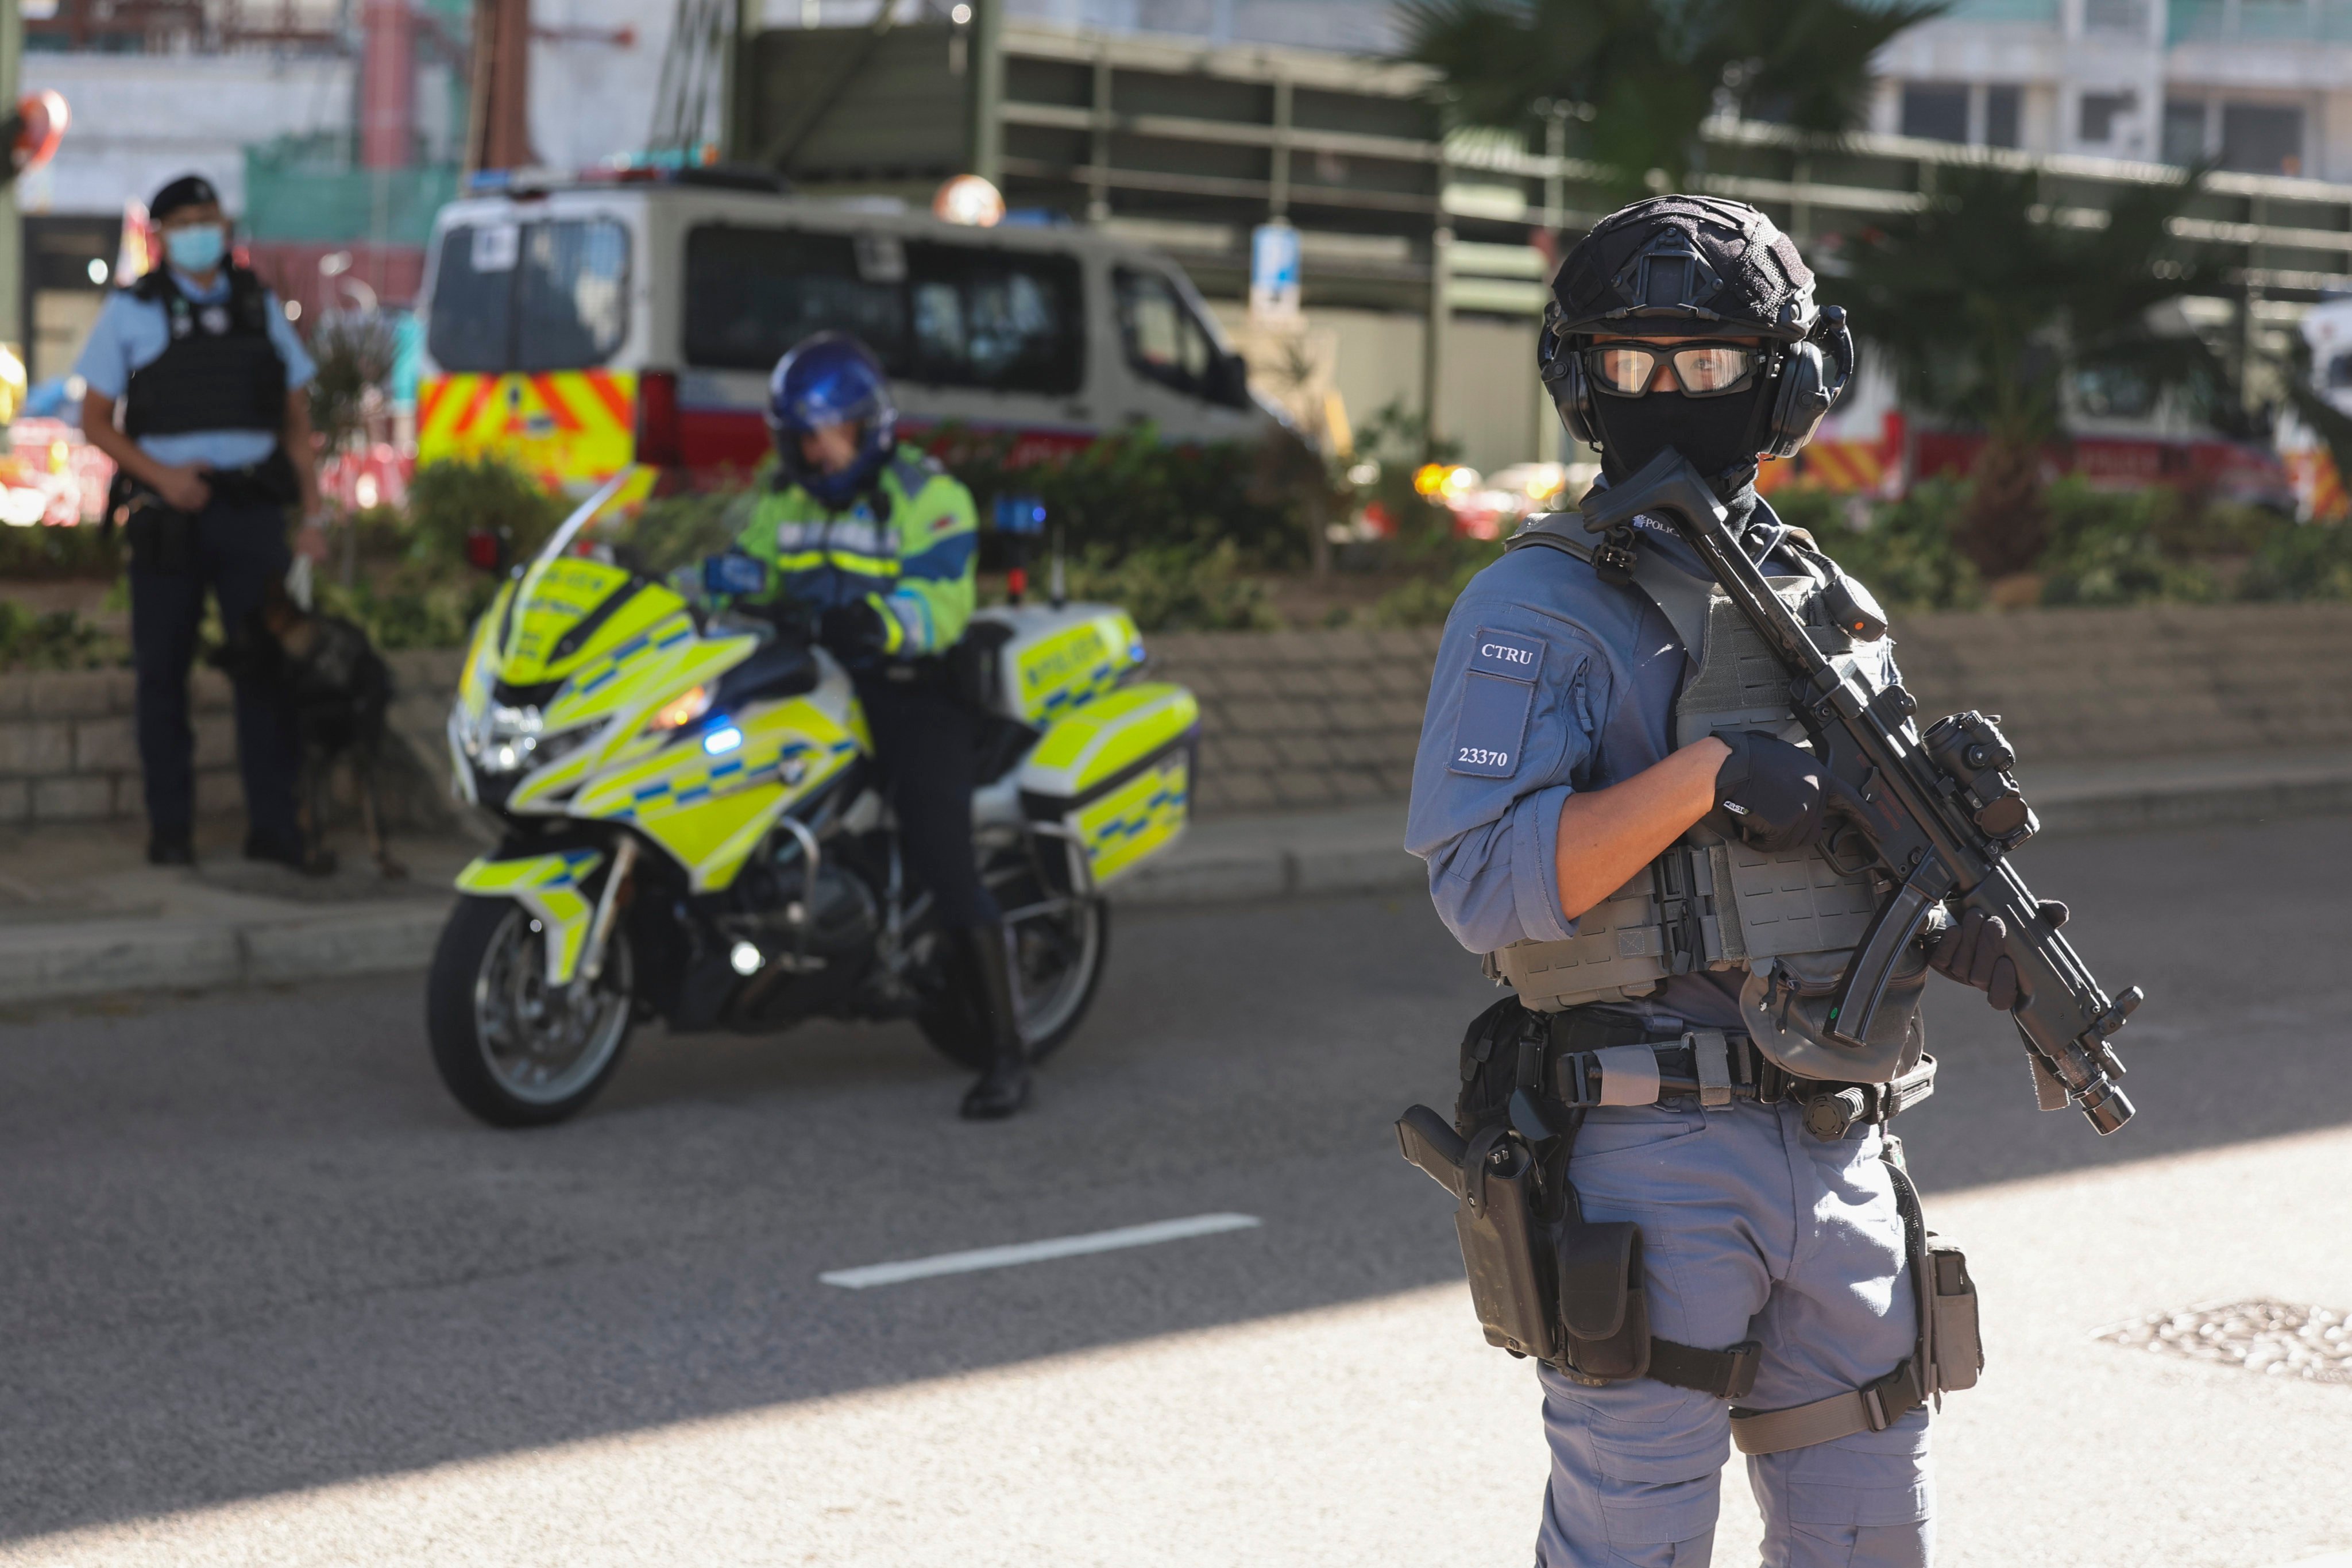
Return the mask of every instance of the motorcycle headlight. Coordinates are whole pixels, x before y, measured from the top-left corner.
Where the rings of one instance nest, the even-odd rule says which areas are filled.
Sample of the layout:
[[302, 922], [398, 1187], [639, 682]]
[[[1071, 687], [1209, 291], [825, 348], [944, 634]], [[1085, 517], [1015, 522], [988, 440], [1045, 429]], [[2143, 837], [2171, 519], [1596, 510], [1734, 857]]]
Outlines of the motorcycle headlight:
[[551, 765], [594, 739], [604, 726], [592, 724], [553, 734], [522, 733], [488, 739], [473, 755], [474, 765], [482, 774], [494, 777]]
[[502, 744], [526, 740], [536, 741], [543, 727], [541, 711], [535, 705], [511, 706], [491, 703], [474, 720], [465, 739], [468, 754], [493, 752]]

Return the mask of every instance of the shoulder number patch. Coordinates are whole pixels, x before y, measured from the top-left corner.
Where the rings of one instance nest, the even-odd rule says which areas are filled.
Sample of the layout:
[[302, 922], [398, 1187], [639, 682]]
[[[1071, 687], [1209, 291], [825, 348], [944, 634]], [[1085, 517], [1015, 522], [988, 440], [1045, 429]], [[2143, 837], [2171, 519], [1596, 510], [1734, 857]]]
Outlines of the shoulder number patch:
[[1497, 779], [1509, 778], [1517, 773], [1535, 688], [1543, 664], [1544, 644], [1523, 636], [1478, 627], [1465, 672], [1456, 727], [1447, 771], [1470, 776]]

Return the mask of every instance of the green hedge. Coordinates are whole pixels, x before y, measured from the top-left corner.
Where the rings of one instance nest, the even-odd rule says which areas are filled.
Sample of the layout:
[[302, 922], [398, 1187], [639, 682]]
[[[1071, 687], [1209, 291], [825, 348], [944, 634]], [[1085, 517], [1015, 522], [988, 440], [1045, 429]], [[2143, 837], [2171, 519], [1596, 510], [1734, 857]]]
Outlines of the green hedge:
[[[2049, 487], [2051, 539], [2023, 587], [2046, 605], [2352, 598], [2352, 524], [2300, 524], [2273, 511], [2216, 501], [2162, 487], [2126, 492], [2106, 491], [2069, 477]], [[1808, 528], [1832, 556], [1868, 584], [1889, 607], [1906, 609], [1970, 608], [1985, 603], [1986, 584], [1953, 544], [1953, 526], [1966, 509], [1969, 487], [1960, 480], [1926, 480], [1899, 502], [1875, 502], [1803, 489], [1780, 491], [1771, 502], [1783, 520]]]

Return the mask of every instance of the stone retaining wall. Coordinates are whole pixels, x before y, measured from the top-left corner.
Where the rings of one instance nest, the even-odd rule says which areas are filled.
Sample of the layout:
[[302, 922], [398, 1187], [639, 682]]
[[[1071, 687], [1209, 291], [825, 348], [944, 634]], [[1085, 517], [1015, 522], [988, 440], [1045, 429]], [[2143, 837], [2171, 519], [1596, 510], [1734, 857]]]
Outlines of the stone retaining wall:
[[[0, 674], [0, 826], [144, 817], [134, 726], [134, 679], [130, 669]], [[384, 782], [388, 814], [397, 825], [413, 826], [444, 818], [446, 775], [436, 750], [462, 655], [456, 650], [419, 650], [389, 655], [398, 692], [393, 728], [409, 745], [396, 748]], [[198, 812], [235, 812], [241, 805], [228, 682], [217, 671], [199, 666], [190, 681]]]
[[[2288, 605], [2146, 607], [1920, 616], [1898, 623], [1899, 659], [1927, 715], [1972, 707], [1998, 712], [2027, 761], [2172, 756], [2288, 748], [2352, 747], [2352, 605]], [[1188, 684], [1202, 701], [1203, 743], [1197, 801], [1204, 816], [1399, 798], [1406, 794], [1438, 633], [1423, 631], [1161, 635], [1149, 638], [1157, 676]], [[0, 676], [0, 824], [136, 816], [141, 810], [128, 671]], [[436, 812], [442, 725], [460, 656], [437, 649], [391, 656], [402, 695], [394, 721], [415, 763], [398, 796], [410, 821]], [[205, 670], [196, 679], [200, 809], [230, 810], [237, 804], [226, 684]]]
[[[1944, 613], [1906, 617], [1895, 628], [1904, 677], [1930, 717], [1971, 707], [1999, 714], [2025, 759], [2086, 760], [2352, 745], [2352, 605], [2279, 605], [2046, 610], [2010, 614]], [[1150, 639], [1158, 673], [1192, 687], [1202, 700], [1204, 736], [1199, 802], [1204, 814], [1323, 805], [1406, 795], [1437, 633], [1415, 632], [1163, 637]]]

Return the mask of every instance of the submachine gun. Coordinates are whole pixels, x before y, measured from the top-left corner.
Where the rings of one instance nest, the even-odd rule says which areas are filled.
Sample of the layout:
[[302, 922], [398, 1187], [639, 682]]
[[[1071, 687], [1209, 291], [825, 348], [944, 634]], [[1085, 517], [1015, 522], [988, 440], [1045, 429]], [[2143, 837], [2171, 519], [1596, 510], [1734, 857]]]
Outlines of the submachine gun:
[[[1920, 731], [1912, 721], [1918, 702], [1897, 683], [1874, 692], [1833, 665], [1734, 538], [1724, 504], [1682, 455], [1669, 447], [1626, 482], [1589, 495], [1582, 507], [1587, 530], [1610, 537], [1596, 563], [1629, 565], [1633, 519], [1643, 515], [1670, 524], [1692, 547], [1791, 676], [1790, 697], [1839, 802], [1883, 877], [1893, 885], [1843, 974], [1827, 1019], [1832, 1041], [1860, 1048], [1898, 960], [1942, 900], [1999, 919], [2007, 932], [2001, 951], [2016, 968], [2021, 997], [2011, 1014], [2036, 1070], [2037, 1089], [2045, 1110], [2072, 1101], [2103, 1136], [2122, 1128], [2135, 1110], [2113, 1080], [2126, 1070], [2107, 1042], [2144, 997], [2137, 985], [2111, 1001], [2008, 859], [2040, 826], [2010, 771], [2016, 757], [1993, 721], [1974, 711], [1946, 717]], [[1849, 594], [1857, 605], [1846, 630], [1884, 636], [1884, 619], [1864, 595]]]

